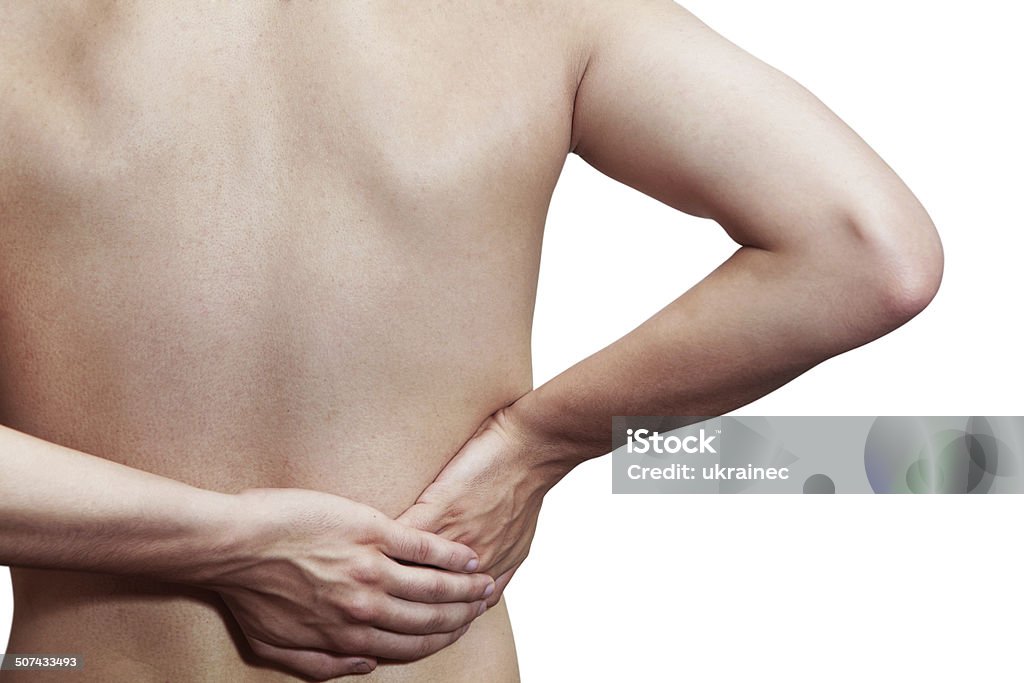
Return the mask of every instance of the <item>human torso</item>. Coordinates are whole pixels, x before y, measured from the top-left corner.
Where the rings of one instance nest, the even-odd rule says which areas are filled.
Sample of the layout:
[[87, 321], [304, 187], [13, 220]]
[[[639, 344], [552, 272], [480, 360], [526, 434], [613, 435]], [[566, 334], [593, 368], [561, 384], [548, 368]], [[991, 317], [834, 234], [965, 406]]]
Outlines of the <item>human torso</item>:
[[[2, 3], [0, 42], [0, 422], [43, 438], [206, 488], [229, 492], [256, 486], [301, 486], [343, 495], [396, 515], [409, 505], [483, 418], [531, 387], [530, 329], [545, 212], [568, 147], [577, 67], [562, 18], [545, 3], [462, 2], [228, 3]], [[249, 662], [214, 594], [129, 579], [62, 572], [14, 570], [16, 608], [10, 651], [82, 652], [91, 678], [255, 680], [285, 676]], [[481, 618], [458, 644], [421, 662], [377, 669], [381, 680], [478, 680], [481, 665], [493, 676], [515, 676], [514, 652], [506, 613], [499, 607]]]

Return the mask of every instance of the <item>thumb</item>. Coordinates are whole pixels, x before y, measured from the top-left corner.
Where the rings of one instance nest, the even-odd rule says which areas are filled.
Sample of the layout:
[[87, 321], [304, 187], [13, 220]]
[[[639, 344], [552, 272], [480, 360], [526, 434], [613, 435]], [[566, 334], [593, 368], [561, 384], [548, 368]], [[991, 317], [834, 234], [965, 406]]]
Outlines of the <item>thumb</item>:
[[437, 521], [433, 506], [428, 503], [421, 502], [417, 502], [400, 515], [396, 521], [406, 526], [430, 532], [436, 532], [435, 526]]

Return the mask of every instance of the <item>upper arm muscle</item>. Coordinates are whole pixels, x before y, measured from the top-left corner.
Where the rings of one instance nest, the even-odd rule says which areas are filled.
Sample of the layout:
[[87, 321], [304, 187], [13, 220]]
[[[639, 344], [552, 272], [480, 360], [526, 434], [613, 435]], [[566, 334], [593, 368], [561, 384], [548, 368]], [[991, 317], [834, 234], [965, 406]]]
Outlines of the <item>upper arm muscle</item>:
[[670, 0], [634, 0], [630, 2], [596, 3], [605, 10], [594, 25], [591, 53], [577, 93], [573, 125], [574, 151], [602, 172], [685, 212], [717, 219], [740, 244], [772, 249], [844, 216], [859, 196], [908, 192], [884, 162], [832, 112], [796, 82], [733, 45]]

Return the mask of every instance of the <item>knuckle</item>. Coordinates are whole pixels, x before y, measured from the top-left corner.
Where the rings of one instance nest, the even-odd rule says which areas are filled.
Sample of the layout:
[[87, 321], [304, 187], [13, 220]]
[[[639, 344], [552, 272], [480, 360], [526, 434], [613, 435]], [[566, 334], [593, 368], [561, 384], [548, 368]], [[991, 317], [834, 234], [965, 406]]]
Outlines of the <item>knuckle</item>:
[[446, 620], [444, 612], [440, 609], [435, 609], [430, 612], [424, 621], [423, 626], [425, 632], [430, 634], [442, 632], [443, 631]]
[[344, 609], [347, 616], [353, 621], [359, 623], [367, 623], [372, 621], [376, 616], [377, 611], [371, 599], [364, 596], [353, 596]]
[[352, 578], [361, 583], [370, 584], [376, 583], [380, 575], [378, 564], [373, 558], [365, 556], [361, 556], [353, 560], [351, 567], [351, 574]]
[[400, 575], [395, 577], [395, 582], [399, 590], [406, 596], [416, 601], [423, 602], [422, 591], [422, 583], [417, 577], [413, 576]]
[[376, 519], [365, 524], [354, 530], [354, 537], [356, 542], [363, 545], [375, 545], [384, 541], [387, 535], [387, 526]]
[[466, 580], [461, 580], [453, 581], [450, 591], [451, 597], [454, 600], [464, 601], [468, 600], [477, 599], [482, 592], [484, 584], [480, 584], [475, 580], [466, 577]]
[[447, 585], [443, 579], [439, 578], [434, 578], [429, 582], [427, 589], [427, 594], [430, 600], [439, 601], [447, 597], [448, 594]]
[[428, 539], [423, 536], [418, 536], [413, 541], [413, 546], [411, 549], [415, 561], [419, 563], [425, 563], [430, 558], [431, 552], [431, 545]]
[[457, 501], [453, 501], [445, 504], [442, 509], [441, 516], [445, 521], [452, 522], [457, 521], [465, 516], [465, 512], [462, 506]]

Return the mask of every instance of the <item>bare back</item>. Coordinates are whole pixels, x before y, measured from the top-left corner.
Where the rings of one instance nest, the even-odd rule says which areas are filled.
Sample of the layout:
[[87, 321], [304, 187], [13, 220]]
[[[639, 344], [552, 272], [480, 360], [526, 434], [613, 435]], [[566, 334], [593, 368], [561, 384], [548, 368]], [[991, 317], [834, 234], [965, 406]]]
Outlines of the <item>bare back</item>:
[[[53, 441], [205, 488], [231, 492], [255, 486], [312, 488], [353, 498], [395, 516], [409, 505], [485, 417], [531, 388], [530, 332], [544, 214], [570, 144], [573, 101], [583, 62], [559, 3], [466, 2], [230, 3], [48, 4], [3, 2], [0, 57], [0, 423]], [[172, 679], [203, 670], [214, 680], [287, 678], [249, 658], [214, 594], [114, 577], [21, 569], [13, 572], [17, 604], [10, 650], [82, 652], [95, 678]], [[516, 677], [508, 617], [501, 605], [481, 618], [457, 644], [417, 664], [378, 667], [378, 679], [467, 679]]]

